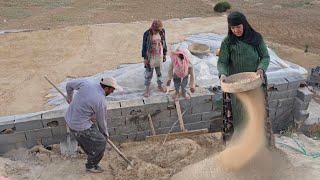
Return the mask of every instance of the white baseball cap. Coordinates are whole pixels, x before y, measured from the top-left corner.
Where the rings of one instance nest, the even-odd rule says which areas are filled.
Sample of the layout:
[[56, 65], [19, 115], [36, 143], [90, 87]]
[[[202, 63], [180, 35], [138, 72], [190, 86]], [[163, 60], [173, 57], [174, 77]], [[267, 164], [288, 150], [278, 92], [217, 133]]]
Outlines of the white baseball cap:
[[118, 90], [121, 90], [122, 89], [117, 83], [115, 79], [111, 77], [104, 77], [106, 78], [102, 78], [100, 82], [101, 84], [112, 87]]

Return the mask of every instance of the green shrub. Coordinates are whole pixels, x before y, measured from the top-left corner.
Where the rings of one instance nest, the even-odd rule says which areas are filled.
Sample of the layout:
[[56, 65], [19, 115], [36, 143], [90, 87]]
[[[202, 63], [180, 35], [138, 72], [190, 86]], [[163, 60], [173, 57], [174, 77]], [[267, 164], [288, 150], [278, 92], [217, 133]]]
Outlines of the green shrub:
[[216, 12], [220, 12], [218, 13], [226, 12], [229, 8], [230, 10], [231, 6], [229, 2], [225, 1], [222, 1], [218, 2], [214, 7], [214, 11]]

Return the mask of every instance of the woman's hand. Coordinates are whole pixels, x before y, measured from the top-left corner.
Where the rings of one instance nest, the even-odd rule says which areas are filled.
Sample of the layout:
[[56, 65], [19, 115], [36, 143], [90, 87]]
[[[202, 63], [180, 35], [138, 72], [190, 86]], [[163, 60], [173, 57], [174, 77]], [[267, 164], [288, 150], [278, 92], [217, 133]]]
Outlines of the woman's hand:
[[256, 73], [261, 79], [263, 83], [264, 81], [264, 71], [262, 69], [258, 69], [256, 72]]
[[223, 82], [225, 82], [227, 77], [227, 76], [222, 74], [220, 77], [220, 81]]

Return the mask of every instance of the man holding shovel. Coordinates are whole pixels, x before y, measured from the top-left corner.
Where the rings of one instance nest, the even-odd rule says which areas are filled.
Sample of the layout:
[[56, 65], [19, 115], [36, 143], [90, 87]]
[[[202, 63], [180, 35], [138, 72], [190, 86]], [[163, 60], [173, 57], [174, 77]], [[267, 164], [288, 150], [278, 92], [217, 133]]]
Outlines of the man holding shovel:
[[[67, 100], [69, 104], [70, 104], [66, 113], [65, 118], [67, 124], [71, 131], [75, 136], [76, 140], [87, 155], [87, 163], [85, 164], [87, 172], [100, 173], [104, 170], [98, 165], [100, 161], [103, 157], [106, 146], [106, 141], [109, 135], [107, 130], [106, 111], [105, 97], [112, 93], [116, 89], [119, 87], [116, 82], [114, 78], [102, 78], [100, 83], [96, 83], [89, 80], [85, 80], [81, 79], [72, 81], [67, 83], [66, 87], [67, 95]], [[98, 127], [92, 123], [91, 118], [95, 116]], [[74, 90], [77, 90], [77, 94], [73, 97]]]

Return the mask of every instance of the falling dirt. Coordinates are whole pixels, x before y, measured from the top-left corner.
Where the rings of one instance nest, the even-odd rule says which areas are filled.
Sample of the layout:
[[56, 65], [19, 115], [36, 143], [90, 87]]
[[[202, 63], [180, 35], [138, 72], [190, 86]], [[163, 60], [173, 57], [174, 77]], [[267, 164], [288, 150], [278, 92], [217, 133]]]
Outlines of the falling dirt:
[[225, 150], [202, 161], [187, 167], [171, 178], [176, 180], [195, 179], [202, 180], [227, 179], [260, 179], [301, 179], [306, 177], [305, 172], [299, 171], [299, 175], [295, 172], [298, 171], [286, 160], [285, 156], [278, 151], [269, 151], [265, 146], [264, 116], [265, 118], [264, 93], [259, 87], [258, 89], [236, 94], [246, 108], [248, 115], [248, 122], [238, 138], [232, 140], [230, 144]]

